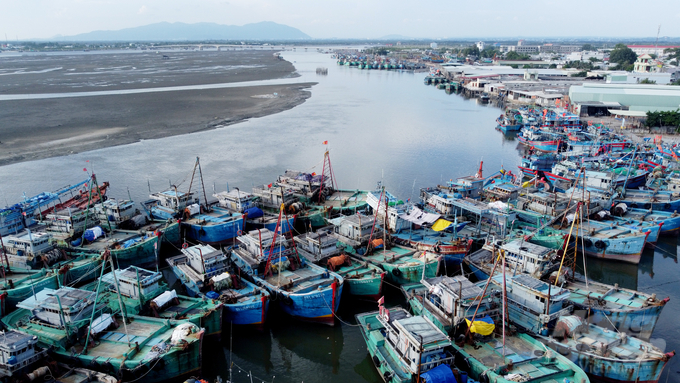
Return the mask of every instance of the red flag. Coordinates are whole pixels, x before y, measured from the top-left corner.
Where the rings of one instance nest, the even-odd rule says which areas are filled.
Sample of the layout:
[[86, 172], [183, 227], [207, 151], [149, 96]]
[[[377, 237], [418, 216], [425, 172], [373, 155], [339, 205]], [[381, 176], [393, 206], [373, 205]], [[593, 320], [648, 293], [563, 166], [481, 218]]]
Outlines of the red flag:
[[271, 188], [273, 184], [274, 183], [270, 183], [269, 185], [268, 183], [268, 188]]
[[324, 146], [325, 145], [329, 144], [328, 143], [327, 139], [326, 141], [323, 141]]
[[378, 304], [380, 305], [384, 304], [384, 296], [382, 297], [378, 300]]
[[314, 172], [310, 175], [314, 176], [317, 174]]
[[83, 171], [87, 172], [87, 169], [85, 168], [83, 168]]

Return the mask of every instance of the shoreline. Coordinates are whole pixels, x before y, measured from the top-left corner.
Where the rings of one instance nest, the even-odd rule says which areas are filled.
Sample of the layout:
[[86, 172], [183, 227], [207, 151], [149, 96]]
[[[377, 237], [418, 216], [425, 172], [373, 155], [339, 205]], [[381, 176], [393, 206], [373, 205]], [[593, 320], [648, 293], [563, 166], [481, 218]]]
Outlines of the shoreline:
[[[310, 89], [317, 82], [305, 82], [276, 85], [248, 85], [229, 87], [209, 87], [215, 83], [232, 83], [295, 78], [299, 76], [291, 63], [260, 52], [242, 52], [238, 55], [186, 54], [188, 61], [170, 71], [163, 67], [167, 62], [152, 62], [144, 68], [144, 63], [131, 63], [132, 68], [143, 67], [143, 72], [120, 75], [114, 70], [105, 74], [106, 90], [119, 90], [154, 87], [207, 85], [208, 88], [124, 94], [115, 94], [78, 97], [43, 98], [0, 101], [0, 120], [4, 122], [0, 128], [0, 166], [16, 163], [67, 155], [137, 142], [216, 129], [251, 119], [279, 113], [304, 103], [311, 95]], [[76, 90], [74, 85], [89, 81], [93, 76], [99, 81], [79, 88], [78, 92], [88, 92], [101, 90], [102, 77], [92, 75], [93, 67], [102, 67], [103, 63], [86, 63], [81, 66], [76, 62], [56, 63], [40, 63], [24, 73], [4, 77], [17, 76], [25, 80], [22, 86], [0, 86], [0, 94], [38, 94], [56, 90], [63, 93]], [[40, 64], [45, 67], [62, 65], [60, 71], [42, 72]], [[120, 68], [114, 59], [109, 65], [113, 68]], [[158, 71], [159, 75], [147, 75], [152, 71]], [[79, 79], [73, 82], [74, 71]], [[18, 60], [17, 65], [28, 65]]]

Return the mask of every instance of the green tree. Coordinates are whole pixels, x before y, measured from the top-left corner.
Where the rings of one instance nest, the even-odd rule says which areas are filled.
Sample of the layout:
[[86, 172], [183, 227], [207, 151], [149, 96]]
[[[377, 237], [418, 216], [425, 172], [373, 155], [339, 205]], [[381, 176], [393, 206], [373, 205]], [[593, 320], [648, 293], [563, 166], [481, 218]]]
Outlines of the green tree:
[[549, 69], [553, 69], [557, 68], [557, 65], [553, 63], [549, 65]]
[[488, 58], [492, 58], [495, 56], [500, 56], [500, 52], [496, 49], [493, 47], [486, 47], [485, 49], [480, 52], [481, 56], [481, 57]]
[[589, 44], [584, 44], [582, 47], [582, 51], [595, 51], [596, 49], [593, 45]]
[[587, 77], [587, 71], [581, 71], [576, 73], [572, 75], [570, 76], [572, 77]]
[[680, 109], [675, 111], [669, 111], [647, 112], [647, 118], [644, 124], [648, 127], [658, 127], [669, 126], [676, 127], [676, 131], [680, 129]]
[[463, 56], [475, 56], [479, 57], [480, 56], [480, 52], [478, 47], [475, 45], [471, 45], [471, 46], [464, 48], [462, 51]]
[[680, 79], [677, 80], [671, 83], [671, 85], [675, 85], [680, 86]]
[[674, 60], [680, 61], [680, 48], [668, 48], [664, 50], [665, 51], [663, 52], [668, 54], [668, 59], [671, 60], [676, 59]]
[[617, 44], [614, 49], [610, 53], [609, 63], [616, 63], [620, 66], [630, 65], [634, 63], [637, 59], [637, 55], [634, 51], [623, 44]]
[[525, 54], [520, 54], [514, 51], [511, 51], [507, 53], [505, 57], [506, 60], [529, 60], [530, 58], [531, 57]]
[[638, 83], [643, 84], [656, 84], [656, 81], [652, 80], [648, 79], [650, 78], [646, 78], [642, 80]]
[[588, 60], [592, 63], [598, 62], [602, 60], [597, 59], [599, 58], [593, 57], [589, 57]]

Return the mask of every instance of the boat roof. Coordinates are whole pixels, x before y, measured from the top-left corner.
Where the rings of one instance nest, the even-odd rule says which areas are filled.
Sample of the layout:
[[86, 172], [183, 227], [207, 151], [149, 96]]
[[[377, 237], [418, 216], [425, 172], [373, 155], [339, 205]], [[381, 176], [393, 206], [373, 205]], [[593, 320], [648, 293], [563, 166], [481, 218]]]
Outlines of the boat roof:
[[200, 244], [198, 245], [194, 245], [182, 250], [184, 252], [189, 254], [187, 255], [200, 256], [204, 259], [214, 257], [223, 253], [209, 245]]
[[57, 290], [47, 288], [35, 294], [23, 301], [17, 304], [17, 307], [23, 308], [29, 310], [33, 310], [39, 308], [44, 308], [59, 311], [63, 308], [65, 310], [78, 311], [95, 300], [95, 292], [72, 288], [65, 286]]
[[432, 285], [442, 285], [448, 288], [457, 296], [462, 299], [474, 298], [482, 295], [483, 291], [480, 287], [472, 283], [467, 277], [460, 275], [458, 276], [450, 277], [444, 276], [426, 279], [427, 282]]
[[228, 191], [224, 191], [217, 193], [213, 194], [214, 197], [219, 198], [227, 198], [234, 200], [238, 200], [249, 199], [253, 197], [253, 194], [249, 192], [238, 190], [240, 189], [235, 189]]
[[22, 231], [15, 235], [6, 235], [4, 240], [11, 240], [31, 242], [45, 237], [49, 238], [52, 234], [45, 232], [34, 232]]
[[124, 209], [130, 207], [134, 205], [134, 202], [130, 200], [123, 200], [109, 199], [105, 201], [100, 204], [106, 208], [119, 208]]
[[550, 294], [550, 297], [558, 296], [564, 294], [568, 294], [567, 290], [557, 286], [551, 286], [547, 283], [542, 281], [527, 274], [520, 274], [511, 278], [514, 284], [518, 284], [541, 295], [546, 295]]
[[399, 330], [411, 336], [415, 340], [419, 342], [422, 338], [422, 346], [443, 341], [449, 341], [447, 336], [433, 324], [421, 316], [413, 316], [411, 317], [407, 317], [393, 321], [393, 325]]
[[37, 342], [37, 337], [13, 330], [8, 330], [0, 333], [0, 349], [8, 352], [13, 351], [24, 348], [26, 345]]
[[543, 258], [550, 253], [553, 252], [553, 249], [539, 245], [528, 242], [523, 239], [517, 239], [517, 240], [504, 244], [501, 248], [507, 251], [515, 253], [523, 252], [524, 253], [529, 253], [538, 257]]
[[115, 286], [114, 272], [119, 281], [122, 281], [134, 284], [139, 283], [143, 285], [147, 285], [153, 283], [162, 279], [162, 273], [151, 271], [133, 266], [127, 268], [122, 270], [118, 269], [113, 272], [108, 273], [102, 277], [102, 281]]

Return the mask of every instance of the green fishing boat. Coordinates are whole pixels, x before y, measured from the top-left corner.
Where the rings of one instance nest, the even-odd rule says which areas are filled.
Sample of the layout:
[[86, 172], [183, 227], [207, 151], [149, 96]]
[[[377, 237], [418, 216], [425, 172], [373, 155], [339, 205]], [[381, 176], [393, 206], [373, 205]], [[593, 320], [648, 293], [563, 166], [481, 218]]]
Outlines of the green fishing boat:
[[17, 304], [32, 295], [41, 291], [46, 288], [56, 289], [59, 284], [57, 273], [51, 270], [46, 269], [42, 269], [31, 272], [21, 273], [5, 272], [5, 276], [0, 283], [0, 298], [2, 306], [2, 313], [3, 315], [14, 310]]
[[506, 383], [517, 382], [543, 382], [547, 383], [564, 382], [589, 383], [589, 378], [582, 369], [565, 357], [556, 352], [549, 350], [539, 342], [525, 334], [506, 335], [504, 340], [499, 335], [492, 333], [491, 335], [480, 337], [461, 346], [454, 343], [454, 347], [458, 353], [456, 357], [457, 363], [460, 359], [460, 367], [467, 372], [472, 379], [482, 382]]
[[26, 333], [37, 337], [39, 346], [51, 348], [51, 354], [56, 360], [73, 366], [81, 365], [97, 371], [113, 375], [123, 381], [162, 382], [200, 373], [203, 330], [191, 322], [116, 313], [108, 313], [109, 309], [107, 304], [98, 300], [95, 292], [63, 287], [58, 290], [46, 289], [20, 303], [18, 309], [1, 320], [8, 328]]
[[379, 311], [357, 314], [356, 319], [366, 344], [373, 363], [385, 382], [394, 383], [411, 383], [417, 381], [418, 375], [442, 366], [453, 377], [452, 371], [448, 365], [453, 361], [451, 340], [428, 319], [421, 316], [412, 316], [404, 309], [397, 307], [390, 309], [385, 308], [380, 305]]
[[[115, 270], [115, 279], [113, 273], [108, 273], [101, 278], [100, 294], [113, 312], [120, 311], [120, 303], [117, 298], [116, 285], [120, 286], [120, 300], [125, 307], [127, 313], [133, 315], [142, 315], [170, 319], [180, 319], [187, 320], [205, 329], [205, 336], [213, 336], [220, 337], [222, 330], [222, 305], [220, 301], [203, 298], [193, 298], [177, 294], [174, 290], [169, 290], [167, 286], [162, 280], [162, 273], [131, 266], [126, 269]], [[81, 288], [90, 291], [96, 291], [99, 283], [95, 281]]]
[[367, 262], [380, 267], [385, 270], [387, 279], [396, 284], [401, 284], [418, 282], [422, 278], [431, 278], [436, 276], [439, 268], [440, 260], [440, 256], [434, 253], [417, 251], [413, 249], [395, 245], [390, 247], [383, 244], [383, 240], [374, 240], [371, 244], [371, 246], [367, 246], [368, 250], [364, 247], [355, 248], [349, 245], [343, 244], [346, 251], [353, 257], [362, 262]]
[[379, 267], [368, 262], [353, 261], [344, 251], [343, 245], [339, 242], [335, 233], [321, 229], [316, 232], [299, 235], [294, 238], [299, 254], [309, 261], [334, 272], [342, 276], [345, 280], [345, 286], [344, 291], [350, 295], [377, 300], [381, 295], [385, 272]]

